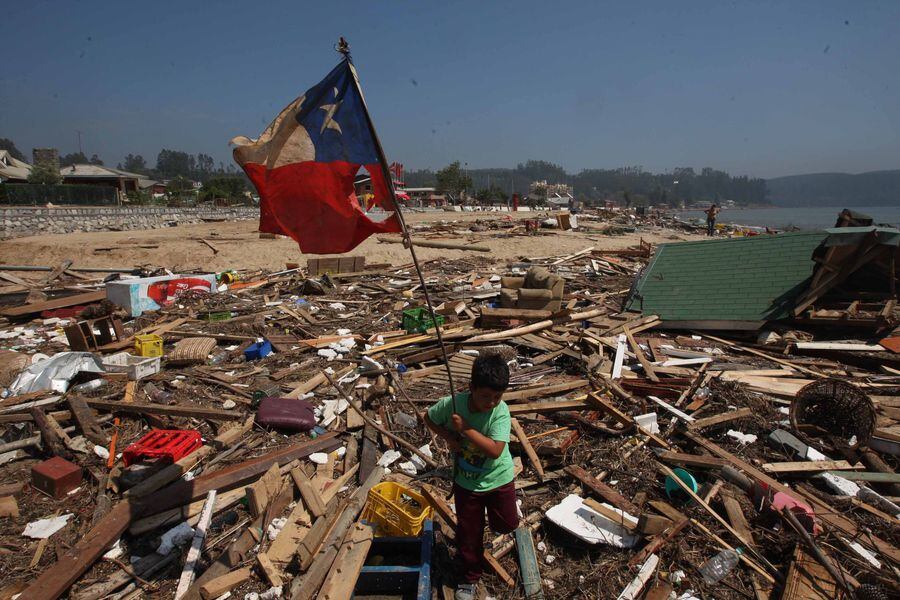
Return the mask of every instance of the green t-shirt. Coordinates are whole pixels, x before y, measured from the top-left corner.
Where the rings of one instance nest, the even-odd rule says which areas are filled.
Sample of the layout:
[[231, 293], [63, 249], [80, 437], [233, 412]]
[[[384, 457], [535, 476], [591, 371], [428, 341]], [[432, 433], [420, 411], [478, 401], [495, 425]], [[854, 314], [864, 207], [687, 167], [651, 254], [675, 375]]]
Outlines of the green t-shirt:
[[[508, 407], [503, 400], [489, 412], [471, 412], [469, 408], [469, 392], [456, 394], [457, 412], [471, 427], [492, 440], [507, 442], [499, 458], [492, 459], [483, 454], [468, 438], [462, 437], [462, 445], [457, 457], [456, 482], [463, 488], [476, 492], [486, 492], [511, 482], [514, 478], [514, 467], [509, 448], [511, 419]], [[428, 415], [434, 424], [450, 428], [450, 418], [453, 413], [453, 403], [448, 395], [429, 408]]]

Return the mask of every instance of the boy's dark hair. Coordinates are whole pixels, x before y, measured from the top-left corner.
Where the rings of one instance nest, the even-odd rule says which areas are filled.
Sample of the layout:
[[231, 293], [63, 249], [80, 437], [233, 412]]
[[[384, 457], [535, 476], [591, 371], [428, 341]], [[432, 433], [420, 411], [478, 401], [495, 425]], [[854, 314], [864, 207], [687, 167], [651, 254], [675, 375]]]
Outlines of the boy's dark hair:
[[474, 361], [472, 369], [471, 384], [472, 388], [486, 387], [498, 392], [502, 392], [506, 390], [509, 384], [509, 370], [507, 365], [503, 358], [497, 354], [489, 354], [487, 355], [481, 355]]

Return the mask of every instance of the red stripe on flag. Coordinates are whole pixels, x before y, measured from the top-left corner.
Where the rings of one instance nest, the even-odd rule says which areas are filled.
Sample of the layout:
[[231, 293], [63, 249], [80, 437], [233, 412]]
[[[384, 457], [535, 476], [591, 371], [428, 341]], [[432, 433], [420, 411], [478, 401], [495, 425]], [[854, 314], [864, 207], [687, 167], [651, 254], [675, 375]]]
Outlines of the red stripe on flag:
[[[400, 224], [395, 214], [383, 222], [374, 222], [365, 215], [354, 194], [353, 179], [359, 168], [357, 164], [337, 161], [328, 163], [308, 162], [289, 164], [269, 170], [260, 164], [244, 163], [243, 168], [260, 193], [260, 231], [288, 236], [297, 241], [303, 253], [320, 254], [344, 253], [351, 250], [373, 233], [400, 232]], [[376, 187], [376, 196], [382, 196], [383, 177], [372, 177]], [[387, 203], [381, 200], [380, 205], [387, 209]]]

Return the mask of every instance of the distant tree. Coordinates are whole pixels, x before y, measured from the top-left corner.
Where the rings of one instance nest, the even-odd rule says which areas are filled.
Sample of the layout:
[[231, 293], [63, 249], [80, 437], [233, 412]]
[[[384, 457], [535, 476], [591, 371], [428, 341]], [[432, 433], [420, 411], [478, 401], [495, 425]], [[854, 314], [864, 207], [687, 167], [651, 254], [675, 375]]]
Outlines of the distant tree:
[[22, 152], [18, 150], [13, 141], [7, 138], [0, 138], [0, 150], [4, 150], [8, 151], [11, 156], [16, 159], [22, 161], [27, 162], [26, 158]]
[[33, 166], [27, 180], [30, 184], [47, 185], [52, 185], [59, 184], [62, 178], [58, 170], [53, 165], [45, 163], [41, 163]]
[[130, 153], [126, 155], [124, 162], [120, 164], [119, 168], [126, 171], [141, 174], [147, 174], [148, 171], [145, 159], [140, 155], [134, 155]]
[[185, 152], [166, 149], [162, 149], [158, 155], [156, 165], [156, 170], [163, 178], [174, 178], [178, 177], [191, 178], [196, 164], [196, 159], [192, 156]]
[[89, 164], [101, 166], [105, 163], [99, 158], [97, 154], [93, 154], [89, 160]]
[[455, 161], [443, 169], [439, 170], [436, 174], [436, 189], [437, 193], [446, 193], [455, 196], [459, 195], [462, 190], [472, 188], [472, 182], [471, 178], [464, 174], [460, 166], [460, 161]]
[[528, 160], [526, 163], [517, 165], [516, 171], [527, 176], [531, 181], [545, 180], [549, 183], [566, 183], [567, 174], [564, 169], [560, 166], [550, 162], [539, 160]]
[[243, 198], [247, 188], [245, 180], [240, 177], [214, 177], [209, 179], [204, 183], [201, 195], [201, 200], [213, 200], [222, 198], [232, 200]]
[[500, 187], [492, 184], [490, 187], [481, 189], [476, 192], [475, 197], [480, 203], [487, 204], [493, 204], [496, 202], [505, 203], [508, 197], [507, 193]]
[[74, 153], [70, 153], [60, 157], [60, 166], [65, 167], [77, 164], [89, 164], [89, 159], [81, 152], [76, 152]]
[[626, 208], [630, 208], [632, 201], [631, 195], [629, 191], [630, 190], [624, 190], [623, 194], [623, 198], [624, 204]]

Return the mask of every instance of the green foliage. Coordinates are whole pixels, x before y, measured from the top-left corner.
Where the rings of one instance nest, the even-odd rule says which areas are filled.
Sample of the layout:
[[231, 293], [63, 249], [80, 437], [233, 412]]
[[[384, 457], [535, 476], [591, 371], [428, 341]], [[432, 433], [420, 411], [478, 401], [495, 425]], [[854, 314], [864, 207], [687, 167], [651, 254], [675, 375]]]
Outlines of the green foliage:
[[500, 187], [492, 184], [490, 187], [481, 189], [476, 192], [475, 196], [478, 201], [483, 204], [492, 204], [496, 203], [505, 204], [510, 196]]
[[460, 161], [455, 161], [443, 169], [440, 170], [435, 174], [437, 193], [446, 193], [454, 196], [458, 196], [465, 189], [471, 190], [473, 187], [471, 178], [461, 170]]
[[97, 154], [93, 154], [89, 160], [88, 162], [93, 165], [101, 166], [105, 163], [99, 158]]
[[164, 177], [175, 178], [190, 178], [196, 168], [196, 159], [192, 156], [185, 152], [166, 149], [162, 149], [158, 155], [156, 165], [156, 171]]
[[242, 177], [244, 175], [238, 171], [233, 164], [224, 165], [221, 161], [216, 169], [214, 158], [201, 152], [195, 156], [182, 151], [164, 149], [158, 154], [156, 165], [152, 175], [161, 179], [170, 179], [180, 177], [197, 181], [204, 182], [212, 177], [228, 175]]
[[0, 138], [0, 149], [8, 151], [11, 156], [16, 159], [22, 161], [27, 162], [26, 158], [22, 152], [18, 150], [13, 141], [7, 138]]
[[65, 167], [70, 166], [76, 164], [88, 164], [89, 160], [86, 155], [81, 152], [77, 152], [64, 155], [60, 157], [60, 166]]
[[201, 192], [201, 200], [214, 200], [218, 199], [235, 200], [244, 199], [247, 188], [246, 182], [242, 177], [227, 176], [223, 177], [214, 177], [206, 181]]
[[42, 185], [52, 185], [59, 184], [62, 180], [60, 173], [53, 165], [42, 163], [33, 166], [28, 178], [28, 183]]
[[134, 155], [130, 153], [127, 154], [123, 163], [119, 165], [119, 168], [126, 171], [141, 174], [148, 174], [148, 168], [145, 159], [140, 155]]
[[[513, 169], [475, 169], [468, 171], [474, 185], [468, 189], [482, 190], [494, 185], [508, 194], [514, 191], [524, 195], [533, 181], [545, 180], [549, 183], [568, 183], [573, 185], [576, 199], [592, 203], [610, 199], [622, 199], [623, 190], [629, 190], [631, 203], [640, 194], [649, 204], [679, 206], [685, 203], [732, 200], [739, 204], [766, 204], [768, 200], [766, 181], [762, 179], [736, 176], [710, 168], [703, 168], [698, 172], [689, 167], [675, 169], [672, 173], [652, 173], [638, 166], [615, 169], [586, 169], [574, 175], [567, 174], [563, 168], [547, 161], [529, 160]], [[409, 187], [438, 186], [438, 177], [445, 169], [437, 174], [427, 171], [410, 171], [404, 176]]]

